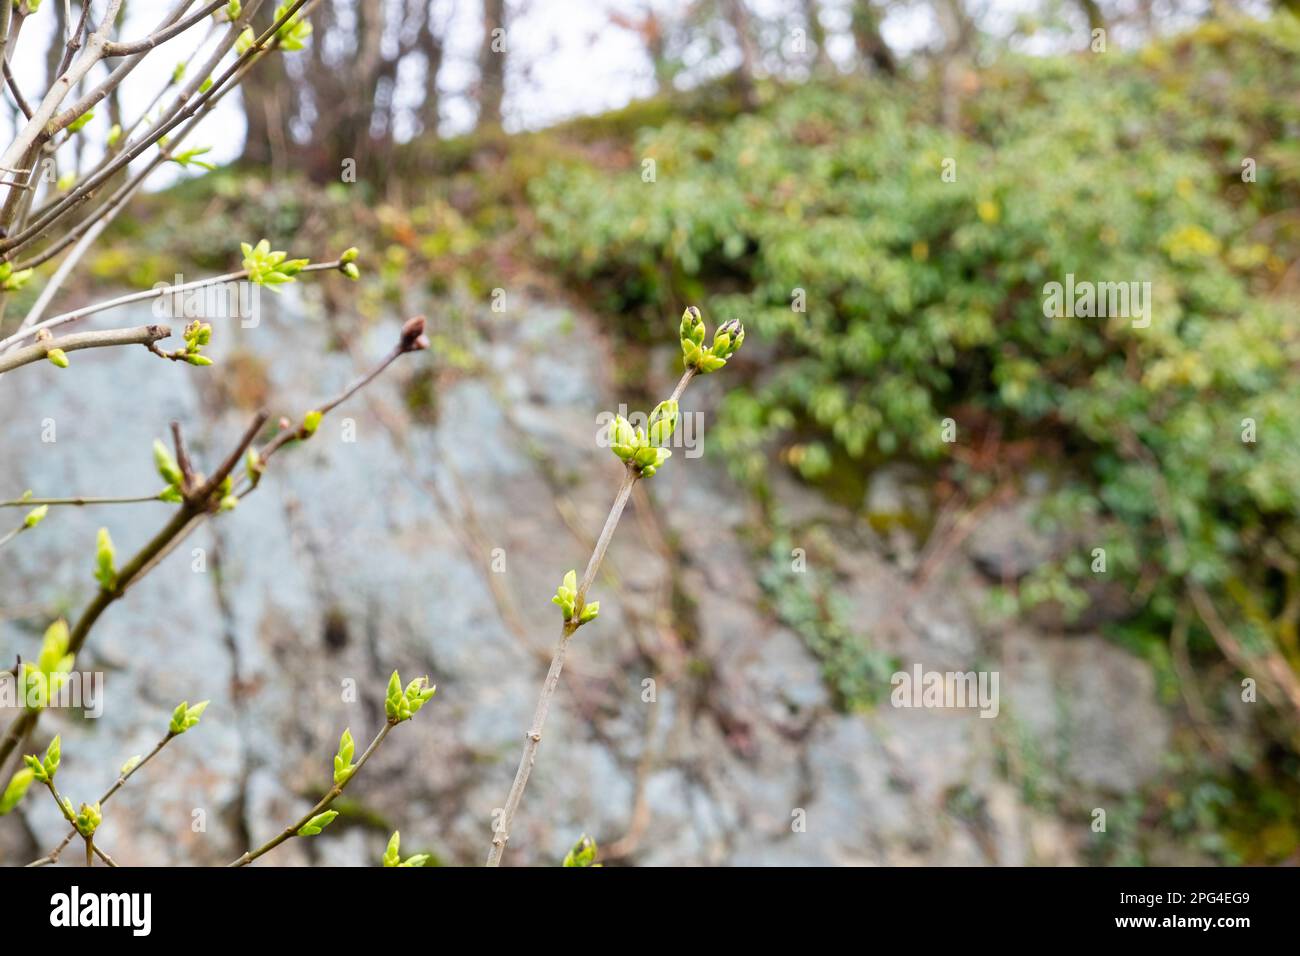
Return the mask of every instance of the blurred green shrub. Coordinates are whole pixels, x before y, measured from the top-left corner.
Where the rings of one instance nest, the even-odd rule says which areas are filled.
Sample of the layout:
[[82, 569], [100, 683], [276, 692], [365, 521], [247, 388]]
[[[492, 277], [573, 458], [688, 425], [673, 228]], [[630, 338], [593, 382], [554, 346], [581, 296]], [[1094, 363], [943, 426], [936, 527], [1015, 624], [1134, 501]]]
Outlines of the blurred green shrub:
[[[693, 299], [717, 316], [744, 318], [754, 347], [741, 363], [751, 388], [728, 398], [718, 436], [741, 478], [760, 485], [775, 454], [815, 480], [845, 468], [863, 472], [887, 455], [933, 462], [972, 487], [970, 469], [949, 456], [941, 422], [952, 417], [968, 449], [992, 426], [1009, 439], [1029, 442], [1056, 477], [1055, 510], [1110, 554], [1109, 574], [1144, 591], [1143, 623], [1166, 632], [1188, 575], [1231, 603], [1238, 635], [1251, 649], [1278, 649], [1300, 670], [1295, 624], [1300, 617], [1300, 327], [1295, 320], [1300, 193], [1300, 22], [1281, 15], [1270, 22], [1207, 26], [1134, 54], [1005, 60], [984, 71], [963, 106], [960, 132], [938, 125], [932, 96], [908, 84], [809, 85], [786, 90], [768, 109], [721, 124], [674, 122], [643, 133], [630, 163], [614, 168], [575, 159], [534, 182], [531, 194], [543, 232], [537, 248], [612, 313], [659, 324]], [[1130, 318], [1046, 318], [1043, 287], [1068, 275], [1091, 282], [1151, 282], [1151, 326], [1137, 329]], [[1060, 569], [1081, 584], [1090, 566], [1072, 554]], [[1171, 546], [1162, 510], [1187, 546]], [[1242, 179], [1245, 160], [1254, 160], [1254, 182]], [[655, 159], [653, 181], [646, 181], [644, 159]]]

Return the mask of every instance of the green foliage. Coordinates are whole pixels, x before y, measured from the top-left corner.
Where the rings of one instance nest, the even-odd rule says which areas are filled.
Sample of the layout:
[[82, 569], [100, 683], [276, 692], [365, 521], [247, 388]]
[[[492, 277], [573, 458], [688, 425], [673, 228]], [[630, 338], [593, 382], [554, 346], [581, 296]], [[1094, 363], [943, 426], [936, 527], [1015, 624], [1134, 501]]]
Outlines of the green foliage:
[[[1247, 649], [1282, 647], [1300, 668], [1294, 620], [1275, 619], [1298, 580], [1300, 549], [1300, 337], [1283, 279], [1300, 250], [1300, 230], [1287, 212], [1300, 204], [1300, 147], [1289, 132], [1300, 122], [1300, 23], [1281, 14], [1266, 23], [1212, 24], [1130, 56], [1007, 60], [991, 67], [962, 106], [962, 133], [933, 124], [929, 95], [907, 83], [810, 85], [788, 90], [764, 111], [712, 126], [677, 121], [644, 132], [630, 157], [656, 159], [656, 180], [643, 182], [637, 165], [618, 170], [571, 160], [535, 182], [530, 193], [545, 232], [538, 247], [610, 312], [647, 320], [676, 301], [705, 298], [713, 310], [743, 316], [765, 345], [744, 370], [751, 386], [727, 396], [717, 438], [740, 477], [759, 485], [777, 455], [814, 480], [844, 468], [864, 472], [884, 456], [929, 462], [974, 492], [977, 478], [942, 438], [942, 420], [956, 420], [959, 444], [969, 448], [991, 430], [1028, 444], [1054, 476], [1056, 498], [1082, 505], [1066, 523], [1114, 547], [1110, 573], [1151, 582], [1147, 625], [1166, 633], [1187, 576], [1205, 585], [1241, 618]], [[1084, 282], [1150, 282], [1149, 326], [1131, 316], [1056, 318], [1045, 313], [1046, 287], [1069, 274]], [[1030, 583], [1030, 598], [1077, 600], [1088, 566], [1076, 561]], [[687, 314], [681, 330], [686, 353], [704, 343], [697, 319]], [[1242, 178], [1246, 157], [1257, 165], [1256, 179]]]
[[790, 570], [790, 540], [780, 535], [772, 544], [768, 567], [760, 576], [760, 583], [772, 601], [777, 617], [796, 632], [821, 663], [823, 678], [832, 693], [837, 707], [849, 711], [870, 709], [886, 697], [890, 686], [890, 676], [899, 668], [898, 660], [872, 647], [869, 637], [853, 627], [851, 611], [826, 574], [809, 569], [797, 574]]

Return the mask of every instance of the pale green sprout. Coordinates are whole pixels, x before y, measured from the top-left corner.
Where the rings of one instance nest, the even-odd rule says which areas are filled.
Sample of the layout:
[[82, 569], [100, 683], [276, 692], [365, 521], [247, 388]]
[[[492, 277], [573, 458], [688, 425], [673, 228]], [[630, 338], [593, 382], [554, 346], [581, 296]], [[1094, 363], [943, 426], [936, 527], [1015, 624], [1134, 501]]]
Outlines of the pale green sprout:
[[311, 263], [309, 259], [288, 259], [285, 251], [271, 250], [268, 240], [262, 239], [255, 246], [243, 241], [240, 246], [244, 258], [242, 264], [249, 274], [249, 280], [257, 284], [266, 286], [274, 291], [278, 291], [277, 286], [294, 281], [294, 277], [306, 266]]
[[389, 841], [382, 859], [382, 863], [385, 868], [392, 867], [424, 867], [430, 858], [430, 854], [417, 854], [402, 860], [400, 856], [400, 831], [395, 831]]
[[[301, 13], [296, 13], [276, 31], [276, 35], [280, 48], [288, 53], [304, 49], [308, 39], [312, 33], [312, 25], [302, 18]], [[273, 20], [277, 21], [286, 14], [289, 8], [287, 4], [280, 4], [276, 9]]]
[[133, 772], [143, 761], [143, 756], [138, 754], [128, 759], [122, 766], [119, 771], [119, 777], [124, 778]]
[[648, 429], [634, 428], [621, 416], [616, 416], [611, 423], [608, 436], [611, 448], [616, 456], [636, 468], [642, 477], [652, 477], [658, 469], [671, 455], [671, 451], [663, 446], [667, 443], [675, 429], [679, 416], [678, 402], [668, 399], [656, 406], [649, 418]]
[[[570, 570], [565, 576], [561, 585], [557, 587], [556, 593], [551, 601], [562, 609], [566, 623], [573, 620], [577, 594], [577, 585], [576, 570]], [[595, 619], [599, 612], [599, 602], [591, 602], [585, 604], [578, 617], [577, 624], [581, 625]]]
[[427, 701], [433, 697], [436, 691], [436, 686], [428, 685], [428, 676], [418, 678], [412, 681], [403, 688], [398, 671], [394, 670], [386, 690], [385, 713], [390, 723], [397, 723], [409, 719], [422, 708]]
[[332, 822], [340, 814], [334, 810], [327, 810], [310, 818], [297, 832], [297, 836], [304, 837], [317, 835]]
[[49, 509], [49, 505], [41, 505], [31, 510], [24, 519], [24, 528], [29, 529], [36, 527], [43, 521], [47, 514]]
[[182, 702], [174, 709], [169, 725], [169, 734], [173, 736], [182, 734], [198, 724], [203, 713], [207, 707], [210, 701], [204, 700], [191, 707], [186, 700]]
[[568, 852], [565, 857], [562, 864], [563, 867], [584, 867], [600, 866], [595, 861], [598, 848], [596, 842], [584, 833]]
[[250, 447], [245, 456], [245, 468], [246, 476], [252, 487], [256, 487], [259, 482], [264, 469], [264, 464], [259, 453], [255, 449]]
[[61, 736], [56, 735], [48, 746], [43, 759], [32, 755], [24, 755], [23, 760], [27, 767], [32, 771], [35, 782], [46, 784], [52, 783], [61, 762]]
[[33, 275], [34, 270], [30, 268], [15, 271], [10, 262], [0, 262], [0, 291], [8, 292], [20, 290]]
[[112, 540], [107, 528], [101, 528], [98, 533], [97, 542], [95, 578], [103, 590], [111, 591], [116, 588], [117, 580], [117, 571], [115, 565], [115, 551]]
[[62, 349], [56, 348], [52, 348], [47, 351], [46, 358], [57, 367], [65, 369], [69, 367], [69, 361], [66, 354]]
[[67, 127], [67, 130], [70, 135], [80, 131], [95, 117], [95, 110], [89, 110], [70, 123]]
[[[88, 838], [92, 836], [102, 821], [101, 805], [97, 802], [93, 804], [83, 803], [77, 813], [73, 815], [76, 828], [82, 836]], [[65, 805], [70, 810], [71, 806], [70, 801], [65, 801]]]
[[28, 709], [40, 711], [66, 681], [74, 662], [74, 655], [68, 652], [70, 636], [66, 621], [58, 619], [47, 628], [43, 638], [42, 647], [35, 663], [23, 662], [23, 678], [28, 691], [24, 702]]
[[318, 410], [310, 410], [304, 417], [302, 428], [303, 432], [308, 436], [312, 435], [316, 432], [323, 417], [323, 413]]
[[0, 816], [6, 815], [18, 806], [23, 800], [35, 779], [34, 771], [29, 767], [25, 766], [17, 770], [0, 796]]
[[197, 147], [170, 155], [169, 160], [185, 168], [193, 165], [209, 171], [215, 171], [217, 167], [211, 162], [196, 158], [212, 151], [212, 147]]
[[679, 334], [685, 365], [702, 373], [710, 373], [722, 368], [730, 357], [736, 353], [743, 343], [745, 335], [743, 327], [739, 321], [734, 319], [724, 323], [716, 330], [712, 344], [708, 347], [704, 347], [705, 329], [699, 309], [691, 305], [683, 312]]
[[334, 758], [334, 766], [333, 779], [335, 784], [343, 784], [349, 779], [355, 769], [352, 760], [355, 750], [355, 744], [349, 729], [345, 729], [340, 739], [338, 750]]
[[159, 440], [155, 439], [153, 443], [153, 452], [155, 465], [159, 474], [168, 485], [179, 488], [183, 481], [183, 475], [177, 463], [165, 445]]

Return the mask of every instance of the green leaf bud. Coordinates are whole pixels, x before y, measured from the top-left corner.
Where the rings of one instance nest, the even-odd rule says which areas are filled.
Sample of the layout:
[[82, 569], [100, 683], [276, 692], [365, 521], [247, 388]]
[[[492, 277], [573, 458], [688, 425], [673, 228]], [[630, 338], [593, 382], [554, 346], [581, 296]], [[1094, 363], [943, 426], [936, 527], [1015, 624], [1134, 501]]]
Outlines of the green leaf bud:
[[103, 590], [113, 591], [117, 584], [117, 572], [115, 566], [115, 550], [107, 528], [100, 528], [97, 538], [96, 565], [95, 578]]
[[594, 841], [584, 833], [566, 855], [563, 861], [563, 867], [590, 867], [594, 865], [598, 847]]
[[397, 867], [400, 863], [400, 832], [395, 830], [388, 842], [387, 846], [382, 858], [383, 867]]
[[162, 442], [155, 439], [153, 446], [154, 461], [159, 474], [169, 485], [179, 486], [184, 480], [179, 466]]
[[665, 444], [674, 432], [679, 416], [679, 403], [674, 400], [666, 400], [658, 404], [651, 413], [649, 420], [648, 435], [649, 445], [657, 447]]
[[332, 810], [327, 810], [312, 817], [297, 831], [297, 835], [301, 837], [312, 836], [318, 834], [338, 816], [338, 811]]
[[17, 770], [10, 780], [0, 797], [0, 816], [7, 814], [17, 807], [24, 798], [35, 778], [34, 772], [30, 766], [26, 766]]
[[334, 766], [333, 779], [336, 784], [340, 784], [346, 781], [351, 775], [354, 769], [351, 761], [355, 751], [355, 744], [349, 729], [345, 729], [340, 739], [338, 750], [334, 758]]

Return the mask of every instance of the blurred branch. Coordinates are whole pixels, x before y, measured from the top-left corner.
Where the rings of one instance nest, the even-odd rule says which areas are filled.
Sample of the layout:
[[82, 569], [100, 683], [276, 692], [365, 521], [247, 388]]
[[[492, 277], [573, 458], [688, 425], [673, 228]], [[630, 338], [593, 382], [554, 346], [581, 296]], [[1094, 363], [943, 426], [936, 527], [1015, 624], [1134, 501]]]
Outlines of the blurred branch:
[[50, 338], [0, 356], [0, 373], [7, 372], [24, 365], [47, 359], [53, 353], [138, 344], [148, 346], [171, 335], [172, 331], [169, 326], [155, 324], [130, 328], [106, 330], [71, 334], [58, 338]]

